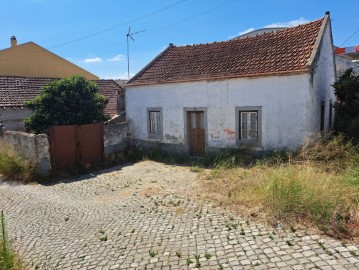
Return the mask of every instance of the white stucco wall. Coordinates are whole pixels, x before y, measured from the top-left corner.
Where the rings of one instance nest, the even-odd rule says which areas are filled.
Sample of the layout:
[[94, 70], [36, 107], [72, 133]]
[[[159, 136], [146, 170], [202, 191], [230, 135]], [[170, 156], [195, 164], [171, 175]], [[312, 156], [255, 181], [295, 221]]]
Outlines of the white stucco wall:
[[2, 108], [0, 108], [0, 120], [6, 130], [9, 130], [24, 131], [25, 129], [23, 121], [25, 117], [29, 116], [32, 114], [31, 110], [24, 108], [15, 108], [7, 107], [6, 109]]
[[[218, 81], [208, 81], [140, 86], [126, 86], [126, 110], [130, 133], [133, 139], [148, 141], [157, 141], [170, 144], [188, 144], [185, 134], [184, 107], [205, 107], [207, 112], [207, 147], [231, 148], [236, 147], [237, 133], [233, 134], [236, 130], [235, 106], [262, 106], [262, 145], [261, 149], [265, 150], [275, 148], [297, 148], [307, 136], [308, 124], [306, 109], [310, 86], [310, 73], [287, 76], [276, 76], [234, 79]], [[146, 109], [152, 107], [161, 107], [163, 116], [163, 139], [158, 140], [148, 138]]]
[[[329, 129], [329, 112], [330, 108], [329, 103], [331, 99], [333, 103], [337, 100], [336, 99], [332, 85], [334, 84], [336, 77], [333, 46], [331, 35], [330, 24], [327, 24], [323, 36], [318, 54], [313, 64], [313, 76], [311, 80], [312, 85], [311, 86], [310, 96], [308, 101], [309, 107], [308, 113], [309, 119], [309, 131], [312, 133], [317, 133], [320, 131], [321, 111], [321, 102], [324, 102], [325, 106], [324, 129], [326, 133]], [[334, 121], [334, 108], [332, 111], [332, 125]]]

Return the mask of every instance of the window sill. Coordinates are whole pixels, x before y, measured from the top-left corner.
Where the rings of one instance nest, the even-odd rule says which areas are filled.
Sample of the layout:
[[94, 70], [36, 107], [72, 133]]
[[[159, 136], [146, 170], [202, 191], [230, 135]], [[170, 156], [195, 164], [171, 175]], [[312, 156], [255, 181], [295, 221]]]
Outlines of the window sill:
[[247, 140], [243, 139], [241, 140], [237, 140], [237, 144], [240, 148], [242, 146], [249, 147], [261, 147], [262, 145], [260, 141], [254, 140]]
[[148, 134], [148, 138], [151, 139], [162, 139], [163, 138], [162, 134]]

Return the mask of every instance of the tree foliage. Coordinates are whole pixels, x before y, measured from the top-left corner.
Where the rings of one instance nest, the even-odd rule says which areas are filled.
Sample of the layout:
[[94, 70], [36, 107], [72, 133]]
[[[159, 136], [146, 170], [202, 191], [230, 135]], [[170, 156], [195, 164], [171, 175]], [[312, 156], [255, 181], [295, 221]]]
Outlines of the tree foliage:
[[105, 97], [99, 92], [99, 88], [95, 82], [89, 81], [82, 76], [78, 75], [73, 75], [72, 77], [53, 81], [41, 89], [40, 94], [32, 100], [27, 102], [26, 106], [33, 111], [32, 115], [24, 120], [26, 129], [35, 133], [47, 133], [49, 127], [57, 125], [77, 125], [103, 122], [109, 119], [108, 115], [104, 114], [104, 110], [106, 103]]
[[335, 89], [335, 93], [338, 98], [338, 100], [335, 104], [336, 113], [339, 115], [348, 116], [353, 119], [359, 117], [359, 75], [355, 75], [352, 69], [348, 69], [333, 85]]

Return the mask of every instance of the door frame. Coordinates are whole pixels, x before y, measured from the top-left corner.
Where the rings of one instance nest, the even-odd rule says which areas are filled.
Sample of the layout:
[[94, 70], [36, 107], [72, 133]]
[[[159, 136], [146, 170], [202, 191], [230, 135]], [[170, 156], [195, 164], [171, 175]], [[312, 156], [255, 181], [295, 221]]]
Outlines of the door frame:
[[205, 155], [208, 151], [207, 152], [208, 146], [208, 130], [207, 111], [207, 107], [184, 107], [183, 110], [184, 128], [185, 146], [187, 154], [190, 155], [190, 148], [188, 127], [188, 112], [203, 112], [204, 114], [204, 120], [203, 126], [205, 130]]

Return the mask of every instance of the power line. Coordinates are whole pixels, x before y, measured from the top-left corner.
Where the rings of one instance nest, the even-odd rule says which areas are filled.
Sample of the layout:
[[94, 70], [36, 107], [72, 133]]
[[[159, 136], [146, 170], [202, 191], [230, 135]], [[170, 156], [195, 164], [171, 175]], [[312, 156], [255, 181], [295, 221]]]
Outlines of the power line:
[[354, 36], [355, 36], [355, 34], [359, 32], [359, 28], [355, 31], [354, 32], [354, 33], [347, 38], [339, 47], [341, 47], [342, 46]]
[[[359, 32], [359, 28], [352, 33], [354, 34], [352, 34], [343, 42], [338, 46], [341, 47], [354, 36]], [[318, 63], [319, 64], [315, 66], [314, 70], [315, 70], [322, 64], [326, 62], [329, 58], [330, 57], [333, 55], [331, 54], [329, 55], [323, 60]]]
[[[194, 15], [181, 20], [153, 30], [147, 31], [145, 33], [141, 33], [140, 35], [144, 35], [151, 34], [151, 33], [163, 30], [179, 24], [190, 20], [210, 12], [215, 10], [224, 6], [232, 3], [237, 1], [239, 0], [232, 0], [222, 4], [209, 9], [205, 10]], [[79, 53], [72, 55], [68, 56], [70, 57], [84, 54], [88, 53], [92, 51], [101, 49], [114, 46], [119, 44], [122, 42], [117, 42], [110, 45], [101, 46], [91, 50], [83, 53]]]
[[[52, 49], [60, 47], [77, 42], [81, 40], [87, 39], [100, 34], [110, 31], [115, 29], [129, 24], [143, 19], [149, 17], [180, 4], [187, 1], [188, 0], [181, 0], [179, 1], [174, 3], [170, 5], [164, 7], [158, 10], [148, 13], [144, 15], [131, 20], [111, 27], [102, 30], [73, 40], [62, 43], [50, 47], [47, 49]], [[21, 55], [16, 56], [3, 59], [0, 60], [0, 62], [20, 57], [37, 53], [43, 51], [41, 50], [37, 50], [32, 52]]]
[[147, 14], [134, 19], [120, 24], [115, 26], [111, 27], [105, 29], [76, 39], [66, 42], [53, 46], [48, 49], [50, 49], [57, 48], [66, 45], [85, 39], [101, 34], [106, 32], [111, 31], [115, 29], [132, 23], [138, 21], [156, 14], [175, 6], [176, 6], [188, 0], [182, 0], [167, 6], [163, 8]]
[[145, 32], [147, 33], [141, 34], [144, 35], [149, 34], [155, 32], [160, 31], [179, 24], [190, 20], [205, 14], [213, 11], [224, 6], [232, 3], [237, 1], [239, 0], [230, 0], [232, 1], [228, 1], [222, 4], [206, 10], [184, 19], [171, 24], [165, 26], [160, 28], [149, 31]]

